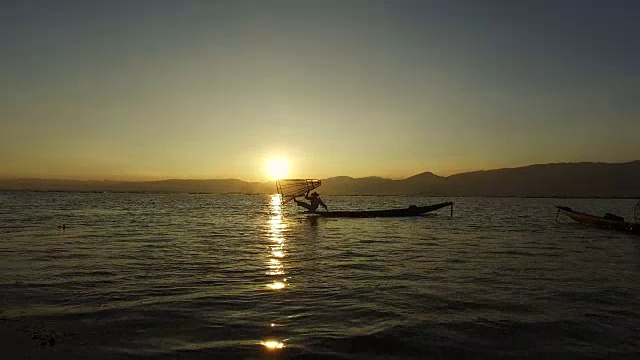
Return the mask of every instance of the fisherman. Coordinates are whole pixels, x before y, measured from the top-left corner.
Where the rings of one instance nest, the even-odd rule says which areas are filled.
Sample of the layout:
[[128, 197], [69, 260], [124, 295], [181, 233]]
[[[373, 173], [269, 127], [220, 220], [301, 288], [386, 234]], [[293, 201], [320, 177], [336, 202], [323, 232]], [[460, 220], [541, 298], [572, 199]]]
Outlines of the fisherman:
[[318, 193], [314, 192], [309, 195], [309, 191], [308, 190], [305, 196], [305, 199], [310, 201], [310, 204], [307, 203], [302, 201], [298, 201], [295, 197], [294, 202], [299, 206], [306, 208], [310, 212], [314, 212], [317, 210], [318, 206], [322, 206], [326, 210], [328, 210], [327, 206], [324, 203], [320, 198]]

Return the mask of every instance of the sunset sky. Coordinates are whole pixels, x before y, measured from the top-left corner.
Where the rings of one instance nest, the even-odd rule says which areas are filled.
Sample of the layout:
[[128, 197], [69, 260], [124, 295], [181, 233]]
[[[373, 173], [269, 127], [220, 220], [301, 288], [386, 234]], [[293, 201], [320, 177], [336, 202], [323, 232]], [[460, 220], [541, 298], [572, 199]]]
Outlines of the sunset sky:
[[3, 1], [0, 5], [0, 177], [34, 177], [95, 179], [220, 178], [265, 180], [264, 162], [273, 157], [288, 158], [291, 177], [368, 176], [373, 175], [400, 178], [428, 170], [443, 175], [465, 171], [551, 162], [586, 161], [619, 162], [640, 159], [640, 2], [632, 1], [231, 1]]

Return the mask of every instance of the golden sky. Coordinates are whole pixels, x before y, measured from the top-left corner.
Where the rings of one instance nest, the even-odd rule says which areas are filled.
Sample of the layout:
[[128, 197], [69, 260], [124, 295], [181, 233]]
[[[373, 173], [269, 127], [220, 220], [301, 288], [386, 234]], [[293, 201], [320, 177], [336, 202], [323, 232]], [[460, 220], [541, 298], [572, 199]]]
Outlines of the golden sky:
[[0, 177], [32, 177], [102, 179], [227, 178], [266, 180], [265, 161], [276, 156], [288, 159], [291, 177], [378, 176], [401, 178], [428, 170], [443, 175], [471, 170], [552, 162], [585, 161], [619, 162], [638, 159], [640, 152], [639, 49], [629, 45], [640, 31], [635, 2], [619, 2], [599, 9], [550, 3], [458, 2], [306, 1], [242, 2], [230, 1], [208, 2], [35, 2], [0, 4], [3, 20], [0, 26]]

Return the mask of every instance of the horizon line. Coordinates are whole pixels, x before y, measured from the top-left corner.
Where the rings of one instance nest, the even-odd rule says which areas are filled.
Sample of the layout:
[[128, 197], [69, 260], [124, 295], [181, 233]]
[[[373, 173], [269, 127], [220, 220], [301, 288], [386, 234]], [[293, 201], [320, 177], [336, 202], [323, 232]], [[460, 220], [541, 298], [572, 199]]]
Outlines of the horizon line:
[[[262, 184], [272, 182], [279, 180], [284, 180], [289, 178], [266, 180], [262, 181], [258, 180], [245, 180], [238, 178], [227, 177], [221, 178], [177, 178], [173, 177], [159, 178], [151, 180], [118, 179], [99, 178], [91, 179], [86, 179], [69, 177], [69, 178], [54, 177], [50, 178], [40, 177], [6, 177], [0, 176], [0, 181], [34, 180], [41, 181], [66, 181], [89, 182], [136, 182], [140, 183], [149, 182], [176, 181], [240, 181], [250, 183], [258, 183]], [[617, 165], [629, 164], [637, 162], [640, 162], [640, 159], [628, 161], [617, 162], [582, 161], [576, 162], [562, 162], [540, 163], [518, 166], [465, 171], [442, 176], [428, 170], [403, 178], [394, 178], [375, 175], [355, 177], [344, 175], [339, 175], [322, 178], [319, 180], [324, 180], [336, 178], [364, 179], [371, 178], [378, 178], [387, 180], [400, 181], [406, 180], [413, 177], [429, 173], [437, 177], [446, 178], [457, 175], [482, 172], [524, 168], [536, 166], [540, 166], [580, 164], [594, 164]]]

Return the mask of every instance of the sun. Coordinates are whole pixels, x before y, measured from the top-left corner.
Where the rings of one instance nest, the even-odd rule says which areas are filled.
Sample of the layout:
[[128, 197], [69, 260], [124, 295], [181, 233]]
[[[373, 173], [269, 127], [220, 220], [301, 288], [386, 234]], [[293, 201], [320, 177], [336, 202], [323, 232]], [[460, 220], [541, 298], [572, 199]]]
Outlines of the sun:
[[267, 176], [272, 180], [277, 180], [287, 178], [289, 170], [288, 161], [284, 158], [271, 158], [266, 161], [265, 168]]

